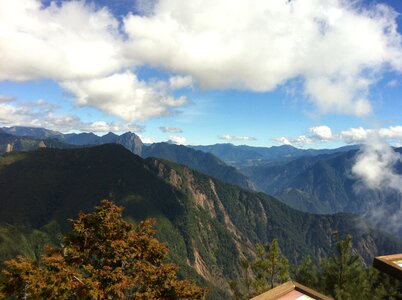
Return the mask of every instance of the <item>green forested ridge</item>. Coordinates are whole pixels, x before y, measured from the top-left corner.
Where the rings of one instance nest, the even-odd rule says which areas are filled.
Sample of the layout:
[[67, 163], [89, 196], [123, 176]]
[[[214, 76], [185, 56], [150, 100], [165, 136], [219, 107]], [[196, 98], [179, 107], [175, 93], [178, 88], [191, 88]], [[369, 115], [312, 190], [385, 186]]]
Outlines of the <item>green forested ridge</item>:
[[352, 246], [352, 237], [348, 234], [342, 241], [336, 235], [336, 247], [329, 256], [321, 258], [319, 262], [314, 262], [310, 257], [306, 257], [302, 262], [289, 268], [288, 260], [281, 252], [277, 239], [266, 245], [257, 245], [255, 258], [251, 260], [241, 258], [242, 274], [240, 280], [231, 282], [231, 286], [235, 300], [245, 300], [251, 298], [288, 281], [290, 277], [298, 283], [338, 300], [367, 300], [402, 299], [402, 282], [369, 266], [365, 266], [363, 261]]
[[[101, 199], [108, 198], [125, 207], [125, 218], [136, 222], [150, 216], [156, 217], [158, 238], [166, 243], [170, 251], [170, 259], [179, 264], [182, 277], [191, 277], [211, 288], [210, 298], [220, 299], [228, 297], [229, 281], [241, 275], [239, 257], [253, 257], [255, 244], [269, 242], [276, 237], [283, 252], [292, 263], [298, 263], [308, 255], [316, 259], [331, 252], [335, 244], [333, 236], [336, 231], [340, 236], [351, 234], [354, 238], [354, 246], [367, 262], [375, 255], [402, 251], [402, 243], [382, 233], [371, 229], [355, 216], [349, 214], [317, 215], [299, 212], [262, 193], [249, 192], [204, 175], [175, 163], [149, 158], [144, 160], [118, 145], [105, 145], [89, 148], [60, 150], [54, 149], [41, 149], [32, 152], [3, 155], [0, 160], [0, 218], [1, 222], [0, 251], [3, 258], [20, 253], [33, 256], [36, 250], [47, 241], [57, 243], [60, 231], [68, 230], [67, 219], [75, 217], [79, 210], [90, 211]], [[10, 240], [16, 245], [10, 247]]]

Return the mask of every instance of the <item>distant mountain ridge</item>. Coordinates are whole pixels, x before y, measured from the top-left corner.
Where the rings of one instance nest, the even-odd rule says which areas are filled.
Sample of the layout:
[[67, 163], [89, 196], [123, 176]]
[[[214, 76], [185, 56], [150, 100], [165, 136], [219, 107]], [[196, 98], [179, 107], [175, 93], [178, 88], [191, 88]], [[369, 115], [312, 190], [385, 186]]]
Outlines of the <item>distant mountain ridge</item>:
[[278, 237], [281, 248], [292, 262], [298, 262], [308, 255], [317, 259], [333, 250], [334, 244], [332, 236], [335, 232], [341, 236], [353, 234], [355, 249], [369, 262], [373, 255], [402, 251], [402, 243], [381, 232], [372, 229], [355, 216], [348, 214], [326, 215], [315, 215], [297, 211], [262, 193], [249, 192], [194, 171], [182, 165], [151, 158], [144, 160], [118, 145], [109, 144], [94, 147], [62, 150], [45, 148], [23, 153], [13, 153], [0, 156], [0, 254], [2, 258], [17, 254], [37, 255], [37, 249], [49, 240], [57, 243], [57, 236], [67, 228], [67, 219], [76, 217], [80, 210], [88, 211], [103, 198], [109, 198], [126, 207], [125, 217], [135, 222], [146, 217], [157, 217], [158, 238], [169, 245], [172, 260], [179, 264], [181, 274], [207, 284], [211, 289], [210, 299], [228, 299], [228, 282], [241, 274], [239, 258], [243, 256], [250, 257], [256, 243], [264, 243]]
[[16, 136], [5, 132], [0, 130], [0, 154], [6, 153], [14, 151], [29, 151], [34, 150], [38, 148], [43, 148], [47, 147], [52, 148], [70, 148], [75, 147], [64, 143], [56, 139], [46, 138], [40, 139], [34, 138], [27, 136]]
[[236, 146], [232, 144], [214, 144], [216, 145], [200, 146], [189, 146], [195, 149], [214, 154], [219, 158], [229, 164], [240, 168], [243, 167], [252, 166], [269, 165], [281, 163], [286, 163], [294, 159], [304, 156], [315, 156], [323, 154], [331, 154], [341, 152], [345, 152], [358, 149], [360, 145], [351, 145], [333, 149], [301, 149], [288, 145], [265, 147], [256, 147], [244, 145]]
[[[299, 210], [318, 213], [350, 212], [364, 215], [370, 219], [381, 211], [383, 215], [380, 219], [378, 215], [374, 220], [380, 226], [391, 230], [395, 229], [397, 234], [402, 238], [402, 226], [392, 228], [388, 222], [393, 214], [401, 210], [402, 195], [396, 191], [370, 190], [359, 186], [359, 180], [353, 176], [351, 171], [357, 152], [352, 150], [348, 152], [310, 157], [302, 157], [283, 165], [251, 167], [242, 169], [242, 172], [251, 178], [258, 188], [267, 193], [278, 197], [285, 203]], [[396, 172], [402, 175], [402, 164], [398, 163], [395, 167]], [[402, 147], [394, 150], [402, 154]]]
[[95, 135], [94, 133], [76, 133], [64, 134], [60, 132], [50, 130], [43, 128], [28, 127], [20, 126], [16, 126], [12, 127], [6, 127], [0, 128], [6, 132], [18, 136], [32, 137], [34, 138], [45, 139], [49, 138], [56, 139], [67, 144], [80, 146], [93, 145], [100, 145], [108, 143], [113, 143], [120, 144], [132, 152], [141, 156], [143, 144], [140, 138], [135, 133], [127, 132], [121, 135], [117, 135], [111, 132], [108, 133], [102, 136]]
[[[56, 139], [55, 141], [59, 141], [60, 148], [68, 148], [63, 146], [62, 142], [68, 144], [82, 147], [92, 145], [99, 145], [111, 143], [120, 144], [133, 153], [143, 157], [153, 157], [165, 159], [178, 163], [186, 165], [196, 170], [216, 178], [249, 190], [256, 190], [255, 185], [248, 178], [233, 167], [227, 165], [222, 161], [213, 155], [187, 147], [166, 143], [157, 143], [149, 145], [144, 145], [139, 137], [134, 133], [128, 132], [118, 135], [110, 132], [102, 136], [95, 135], [94, 133], [64, 134], [42, 128], [20, 127], [3, 128], [7, 131], [22, 135], [25, 137], [32, 136], [37, 139], [49, 139], [49, 137]], [[32, 150], [36, 147], [13, 149], [16, 151]], [[1, 148], [1, 139], [0, 141], [0, 150]]]

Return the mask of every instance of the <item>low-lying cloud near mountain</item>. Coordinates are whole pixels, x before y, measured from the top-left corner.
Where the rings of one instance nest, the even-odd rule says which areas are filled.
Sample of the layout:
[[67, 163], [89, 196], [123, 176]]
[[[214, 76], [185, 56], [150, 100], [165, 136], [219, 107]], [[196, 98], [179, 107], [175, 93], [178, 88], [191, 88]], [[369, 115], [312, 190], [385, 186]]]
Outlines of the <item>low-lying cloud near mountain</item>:
[[[172, 90], [196, 85], [206, 89], [235, 89], [255, 91], [271, 91], [293, 78], [301, 78], [303, 92], [322, 114], [334, 112], [363, 116], [370, 114], [372, 110], [369, 98], [369, 88], [375, 84], [385, 70], [402, 71], [401, 38], [396, 29], [397, 13], [385, 5], [373, 5], [368, 9], [362, 8], [358, 1], [324, 0], [285, 0], [275, 1], [255, 0], [251, 6], [249, 1], [209, 0], [196, 2], [183, 0], [161, 0], [146, 8], [145, 15], [128, 14], [121, 22], [105, 8], [97, 8], [82, 1], [70, 1], [43, 7], [39, 0], [5, 0], [0, 3], [0, 47], [0, 80], [21, 81], [52, 78], [75, 97], [78, 105], [88, 105], [130, 121], [139, 120], [162, 115], [186, 103], [186, 99], [172, 97]], [[173, 75], [160, 83], [170, 88], [162, 89], [151, 81], [138, 80], [136, 69], [142, 66], [149, 66], [162, 69]]]
[[372, 133], [356, 158], [356, 162], [352, 168], [352, 173], [362, 180], [362, 183], [366, 186], [372, 189], [393, 189], [402, 192], [402, 177], [394, 169], [396, 164], [402, 162], [402, 156], [396, 152], [375, 133]]
[[369, 129], [361, 127], [351, 128], [335, 133], [331, 129], [331, 128], [325, 125], [318, 126], [309, 128], [307, 134], [296, 137], [282, 137], [274, 138], [273, 141], [282, 144], [299, 146], [303, 147], [310, 144], [333, 141], [340, 141], [347, 144], [353, 144], [378, 143], [383, 145], [384, 141], [388, 141], [398, 146], [402, 144], [402, 126], [392, 126], [375, 129]]

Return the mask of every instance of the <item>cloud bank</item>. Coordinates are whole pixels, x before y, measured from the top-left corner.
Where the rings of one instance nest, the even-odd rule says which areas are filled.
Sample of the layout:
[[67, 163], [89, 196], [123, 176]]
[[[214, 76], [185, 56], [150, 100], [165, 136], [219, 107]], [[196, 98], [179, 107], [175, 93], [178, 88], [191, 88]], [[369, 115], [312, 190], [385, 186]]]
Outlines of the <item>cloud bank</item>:
[[[359, 1], [327, 0], [280, 0], [276, 1], [254, 0], [251, 6], [250, 1], [209, 0], [201, 1], [171, 0], [154, 1], [143, 10], [143, 15], [128, 14], [121, 22], [105, 8], [99, 9], [82, 1], [68, 1], [58, 5], [54, 3], [44, 8], [39, 0], [3, 0], [0, 4], [0, 80], [23, 81], [28, 80], [53, 79], [74, 96], [78, 105], [89, 105], [128, 121], [140, 120], [168, 114], [170, 110], [187, 103], [183, 97], [175, 98], [172, 91], [196, 85], [205, 89], [233, 89], [268, 92], [292, 79], [301, 78], [303, 83], [303, 93], [321, 113], [341, 113], [363, 116], [370, 115], [372, 108], [369, 98], [370, 87], [378, 81], [385, 70], [402, 70], [401, 38], [396, 29], [396, 12], [384, 5], [378, 4], [365, 9]], [[136, 69], [142, 66], [150, 66], [163, 69], [172, 76], [164, 80], [162, 89], [153, 83], [138, 79]]]
[[[275, 138], [272, 140], [280, 144], [303, 146], [307, 145], [332, 141], [337, 141], [349, 144], [363, 144], [377, 142], [382, 145], [386, 141], [397, 145], [402, 144], [402, 126], [392, 126], [375, 129], [369, 129], [361, 127], [351, 128], [335, 133], [332, 132], [331, 128], [325, 125], [319, 125], [321, 126], [312, 127], [308, 129], [309, 134], [305, 135], [301, 135], [295, 138], [293, 137], [281, 137]], [[376, 138], [372, 138], [374, 135]]]
[[304, 83], [304, 93], [316, 106], [320, 112], [327, 113], [335, 112], [363, 116], [370, 114], [372, 109], [368, 96], [370, 87], [377, 81], [385, 67], [401, 71], [401, 39], [396, 29], [396, 12], [384, 5], [376, 5], [364, 10], [358, 1], [324, 0], [263, 1], [255, 0], [251, 6], [249, 1], [241, 0], [235, 2], [227, 0], [213, 1], [160, 0], [153, 8], [153, 13], [147, 16], [129, 15], [123, 22], [129, 38], [127, 45], [127, 55], [133, 59], [171, 71], [190, 74], [202, 88], [239, 89], [264, 92], [273, 90], [280, 85], [293, 78], [302, 78]]

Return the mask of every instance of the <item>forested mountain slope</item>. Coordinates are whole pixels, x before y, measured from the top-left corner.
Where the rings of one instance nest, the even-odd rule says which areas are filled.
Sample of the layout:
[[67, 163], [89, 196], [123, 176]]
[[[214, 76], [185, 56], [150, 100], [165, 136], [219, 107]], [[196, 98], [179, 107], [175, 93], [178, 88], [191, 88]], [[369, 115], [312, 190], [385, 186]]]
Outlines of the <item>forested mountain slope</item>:
[[0, 214], [1, 226], [0, 253], [3, 259], [19, 253], [37, 255], [41, 245], [50, 241], [57, 243], [59, 233], [68, 229], [67, 219], [76, 217], [80, 210], [89, 211], [102, 199], [108, 198], [126, 207], [125, 215], [129, 220], [137, 221], [147, 217], [156, 217], [158, 237], [168, 245], [172, 260], [180, 265], [181, 274], [207, 284], [212, 290], [210, 297], [217, 299], [224, 298], [229, 289], [228, 281], [240, 275], [239, 257], [252, 256], [255, 244], [267, 242], [277, 237], [285, 254], [294, 262], [298, 262], [307, 255], [317, 258], [329, 253], [334, 248], [334, 234], [353, 234], [356, 249], [368, 262], [374, 255], [402, 251], [402, 243], [382, 233], [371, 229], [355, 216], [347, 214], [325, 215], [315, 215], [297, 211], [264, 194], [246, 191], [194, 171], [182, 165], [151, 158], [144, 160], [118, 145], [109, 144], [90, 148], [58, 150], [54, 149], [39, 149], [33, 152], [8, 154], [0, 157]]

